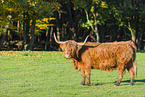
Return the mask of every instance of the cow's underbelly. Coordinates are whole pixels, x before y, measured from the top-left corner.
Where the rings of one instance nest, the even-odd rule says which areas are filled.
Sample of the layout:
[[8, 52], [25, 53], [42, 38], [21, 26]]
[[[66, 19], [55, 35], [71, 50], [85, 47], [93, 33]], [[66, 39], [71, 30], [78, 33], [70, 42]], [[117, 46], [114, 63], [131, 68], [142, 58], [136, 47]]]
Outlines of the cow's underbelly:
[[97, 61], [98, 62], [94, 61], [92, 67], [92, 68], [106, 71], [111, 71], [117, 68], [117, 66], [116, 62], [112, 59], [107, 59], [109, 60], [105, 60]]

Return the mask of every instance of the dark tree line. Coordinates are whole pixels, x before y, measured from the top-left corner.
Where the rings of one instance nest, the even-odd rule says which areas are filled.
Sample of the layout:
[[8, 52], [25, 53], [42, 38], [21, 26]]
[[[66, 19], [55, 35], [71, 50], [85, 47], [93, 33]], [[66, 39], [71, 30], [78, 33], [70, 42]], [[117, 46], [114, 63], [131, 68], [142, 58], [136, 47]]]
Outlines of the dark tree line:
[[56, 44], [53, 37], [53, 33], [56, 33], [58, 40], [64, 41], [67, 40], [74, 40], [78, 42], [82, 42], [87, 35], [91, 35], [88, 41], [97, 42], [102, 42], [100, 43], [107, 42], [120, 41], [131, 40], [135, 42], [139, 50], [144, 50], [145, 46], [144, 47], [145, 41], [145, 0], [19, 0], [0, 0], [0, 11], [1, 9], [0, 16], [0, 50], [58, 50], [58, 44]]

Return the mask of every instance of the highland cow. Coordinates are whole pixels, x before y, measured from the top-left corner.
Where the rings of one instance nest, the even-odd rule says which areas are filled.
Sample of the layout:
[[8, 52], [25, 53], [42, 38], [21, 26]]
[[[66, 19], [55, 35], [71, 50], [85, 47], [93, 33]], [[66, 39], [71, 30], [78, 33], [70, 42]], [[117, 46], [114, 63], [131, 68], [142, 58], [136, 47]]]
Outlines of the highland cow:
[[82, 76], [83, 78], [81, 82], [81, 85], [85, 85], [85, 78], [87, 77], [87, 83], [86, 85], [90, 85], [90, 81], [91, 69], [96, 69], [106, 71], [111, 71], [115, 69], [117, 69], [119, 74], [119, 77], [117, 81], [114, 86], [116, 86], [120, 85], [120, 83], [125, 73], [126, 68], [129, 71], [131, 78], [129, 86], [134, 84], [134, 74], [136, 75], [136, 61], [135, 55], [136, 53], [134, 45], [131, 41], [127, 42], [123, 42], [97, 43], [86, 43], [88, 36], [86, 38], [84, 42], [82, 43], [78, 43], [73, 40], [71, 40], [63, 42], [57, 40], [55, 34], [54, 35], [55, 40], [59, 45], [60, 43], [60, 48], [64, 51], [65, 57], [66, 58], [71, 58], [75, 69], [76, 69], [82, 72]]

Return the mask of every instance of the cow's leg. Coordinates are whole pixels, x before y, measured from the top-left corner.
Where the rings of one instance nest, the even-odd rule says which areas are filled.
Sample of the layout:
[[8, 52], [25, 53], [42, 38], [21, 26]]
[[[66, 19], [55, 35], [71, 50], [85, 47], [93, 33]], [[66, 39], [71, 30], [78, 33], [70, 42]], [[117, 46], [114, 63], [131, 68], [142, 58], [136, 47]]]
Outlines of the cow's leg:
[[119, 86], [122, 79], [125, 73], [125, 70], [123, 66], [119, 68], [118, 69], [119, 77], [117, 81], [114, 86]]
[[136, 61], [137, 60], [133, 61], [133, 64], [135, 77], [137, 76], [137, 68]]
[[134, 83], [134, 68], [132, 66], [129, 70], [130, 76], [131, 76], [130, 83], [129, 85], [133, 85]]
[[134, 83], [134, 70], [132, 62], [129, 62], [127, 65], [127, 69], [129, 72], [131, 77], [130, 82], [129, 86], [130, 85], [133, 85]]
[[122, 78], [123, 73], [119, 72], [119, 77], [117, 81], [114, 86], [119, 86], [121, 81], [123, 77]]
[[85, 74], [87, 78], [87, 84], [85, 85], [89, 86], [91, 82], [90, 81], [91, 69], [87, 69], [85, 72]]
[[82, 80], [80, 85], [85, 85], [85, 80], [86, 76], [85, 75], [85, 71], [82, 71]]

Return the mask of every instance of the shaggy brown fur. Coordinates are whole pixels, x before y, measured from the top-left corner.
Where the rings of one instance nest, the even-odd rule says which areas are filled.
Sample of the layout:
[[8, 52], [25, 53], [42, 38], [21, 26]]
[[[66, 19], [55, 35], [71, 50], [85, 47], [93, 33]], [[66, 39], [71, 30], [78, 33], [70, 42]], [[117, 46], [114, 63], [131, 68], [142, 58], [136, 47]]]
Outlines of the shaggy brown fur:
[[123, 42], [102, 43], [101, 44], [97, 43], [87, 43], [83, 46], [78, 46], [76, 42], [74, 41], [65, 41], [65, 43], [60, 45], [60, 46], [64, 52], [66, 58], [71, 58], [75, 69], [76, 69], [82, 72], [82, 75], [83, 79], [81, 83], [83, 86], [85, 83], [85, 79], [87, 76], [87, 85], [90, 85], [90, 80], [91, 70], [92, 68], [95, 69], [107, 71], [111, 71], [115, 69], [117, 69], [119, 74], [119, 77], [115, 85], [116, 86], [120, 85], [120, 83], [125, 73], [125, 69], [127, 69], [129, 72], [131, 76], [130, 85], [134, 84], [134, 74], [136, 74], [136, 72], [134, 68], [135, 65], [136, 67], [136, 63], [133, 66], [133, 62], [136, 62], [135, 59], [136, 60], [135, 56], [136, 50], [133, 43], [131, 41]]
[[133, 52], [132, 61], [133, 59], [133, 65], [134, 69], [135, 77], [137, 76], [137, 71], [136, 58], [136, 51], [137, 49], [134, 43], [135, 42], [129, 41], [123, 41], [119, 42], [113, 42], [116, 43], [123, 44], [127, 44], [131, 47], [129, 48], [132, 48]]

